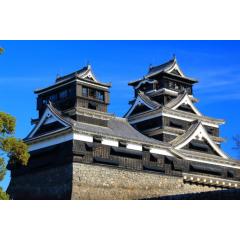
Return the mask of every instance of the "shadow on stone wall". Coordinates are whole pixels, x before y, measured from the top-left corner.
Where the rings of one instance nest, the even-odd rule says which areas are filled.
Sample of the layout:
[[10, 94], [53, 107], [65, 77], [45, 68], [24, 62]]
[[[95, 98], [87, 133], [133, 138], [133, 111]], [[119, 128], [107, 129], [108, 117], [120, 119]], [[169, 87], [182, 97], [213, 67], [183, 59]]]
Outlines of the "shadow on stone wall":
[[73, 170], [72, 163], [72, 141], [68, 141], [63, 144], [59, 144], [42, 149], [31, 152], [31, 156], [29, 162], [27, 166], [15, 165], [14, 166], [8, 165], [8, 169], [11, 170], [11, 180], [7, 192], [9, 194], [11, 199], [35, 200], [49, 200], [54, 199], [58, 200], [63, 199], [71, 199], [72, 187]]
[[49, 168], [43, 169], [29, 173], [24, 174], [16, 176], [12, 176], [7, 192], [10, 196], [11, 199], [16, 200], [64, 200], [71, 199], [72, 187], [72, 164], [68, 163], [60, 166]]
[[186, 194], [174, 195], [148, 199], [149, 200], [240, 200], [240, 189], [231, 189], [227, 190], [222, 190], [207, 192], [194, 193]]

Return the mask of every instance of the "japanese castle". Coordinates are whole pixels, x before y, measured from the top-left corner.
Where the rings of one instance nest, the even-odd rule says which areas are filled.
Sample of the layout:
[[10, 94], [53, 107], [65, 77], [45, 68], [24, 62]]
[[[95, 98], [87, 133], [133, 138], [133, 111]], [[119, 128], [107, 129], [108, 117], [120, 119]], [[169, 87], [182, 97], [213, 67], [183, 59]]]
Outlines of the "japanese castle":
[[195, 105], [198, 100], [193, 93], [193, 87], [198, 81], [185, 75], [174, 58], [169, 61], [158, 66], [151, 66], [143, 78], [128, 83], [134, 90], [133, 99], [129, 102], [130, 106], [124, 117], [118, 117], [108, 112], [108, 106], [110, 102], [110, 90], [111, 84], [100, 82], [95, 76], [90, 65], [68, 75], [58, 77], [53, 85], [42, 89], [36, 90], [38, 118], [32, 119], [33, 129], [24, 140], [28, 145], [31, 157], [28, 166], [14, 165], [7, 165], [11, 172], [11, 180], [8, 191], [12, 199], [149, 199], [194, 194], [216, 192], [222, 192], [226, 190], [236, 189], [240, 187], [240, 163], [229, 156], [221, 149], [221, 144], [224, 140], [219, 134], [219, 125], [224, 124], [224, 120], [206, 116], [197, 109]]

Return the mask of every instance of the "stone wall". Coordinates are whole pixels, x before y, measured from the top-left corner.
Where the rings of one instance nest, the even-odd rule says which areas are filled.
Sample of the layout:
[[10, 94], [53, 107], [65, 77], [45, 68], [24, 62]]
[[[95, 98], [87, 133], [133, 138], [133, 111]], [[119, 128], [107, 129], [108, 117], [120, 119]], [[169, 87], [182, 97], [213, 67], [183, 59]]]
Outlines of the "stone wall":
[[[160, 173], [156, 173], [143, 171], [137, 171], [111, 166], [79, 163], [75, 162], [44, 169], [21, 175], [12, 177], [10, 184], [8, 188], [8, 192], [12, 199], [73, 199], [77, 200], [84, 199], [88, 200], [95, 199], [181, 199], [181, 195], [185, 199], [197, 199], [198, 196], [203, 196], [204, 191], [205, 192], [217, 191], [222, 189], [218, 188], [184, 183], [182, 177], [164, 175]], [[204, 196], [206, 200], [212, 196], [208, 194]], [[196, 195], [193, 193], [201, 193], [201, 195]]]
[[183, 183], [182, 177], [177, 177], [157, 174], [155, 173], [144, 172], [122, 169], [114, 167], [99, 165], [94, 165], [78, 163], [73, 163], [73, 176], [72, 199], [145, 199], [171, 195], [193, 193], [211, 191], [217, 190], [217, 188], [205, 186], [200, 186]]

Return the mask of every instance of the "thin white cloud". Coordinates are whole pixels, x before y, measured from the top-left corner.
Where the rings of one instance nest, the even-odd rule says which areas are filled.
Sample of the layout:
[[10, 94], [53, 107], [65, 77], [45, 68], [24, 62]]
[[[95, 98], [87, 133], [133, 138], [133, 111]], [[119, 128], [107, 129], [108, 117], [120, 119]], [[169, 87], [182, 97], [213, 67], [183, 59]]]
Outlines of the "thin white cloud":
[[199, 98], [204, 99], [204, 101], [209, 103], [217, 101], [223, 101], [240, 100], [240, 72], [239, 70], [240, 68], [235, 66], [235, 67], [218, 68], [207, 70], [201, 71], [201, 73], [197, 75], [202, 77], [202, 79], [200, 80], [198, 85], [194, 88], [194, 92]]

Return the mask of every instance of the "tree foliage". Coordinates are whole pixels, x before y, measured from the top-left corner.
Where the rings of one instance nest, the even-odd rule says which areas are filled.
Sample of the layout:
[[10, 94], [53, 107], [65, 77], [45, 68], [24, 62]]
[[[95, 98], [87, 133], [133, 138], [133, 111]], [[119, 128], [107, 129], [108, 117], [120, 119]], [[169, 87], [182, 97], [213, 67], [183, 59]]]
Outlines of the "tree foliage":
[[11, 135], [14, 135], [16, 122], [15, 118], [10, 115], [3, 112], [0, 112], [0, 152], [3, 157], [2, 158], [7, 156], [11, 164], [19, 163], [23, 165], [27, 165], [29, 157], [27, 146], [21, 139], [17, 139]]
[[6, 193], [0, 188], [0, 200], [9, 200], [9, 195]]
[[1, 46], [0, 48], [0, 53], [1, 55], [4, 51], [4, 50]]
[[[5, 162], [9, 161], [8, 162], [13, 165], [19, 164], [23, 165], [27, 165], [30, 155], [29, 156], [27, 145], [20, 139], [16, 139], [13, 135], [15, 132], [16, 121], [15, 118], [10, 115], [3, 112], [0, 112], [0, 181], [4, 178], [6, 170], [6, 167]], [[7, 194], [3, 192], [1, 188], [0, 189], [0, 199], [8, 199], [8, 198]]]
[[14, 134], [16, 122], [15, 118], [10, 115], [3, 112], [0, 112], [0, 133], [4, 135], [7, 134]]
[[3, 158], [0, 158], [0, 181], [3, 180], [4, 176], [5, 176], [6, 166]]

